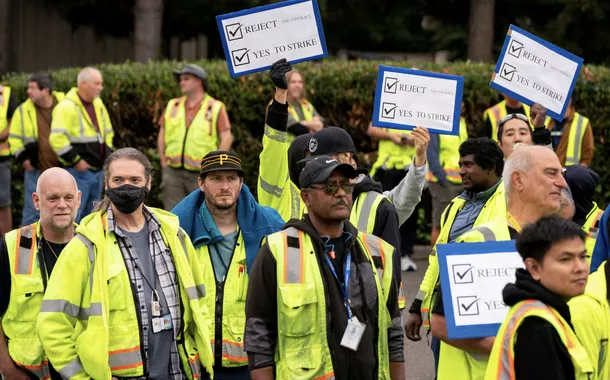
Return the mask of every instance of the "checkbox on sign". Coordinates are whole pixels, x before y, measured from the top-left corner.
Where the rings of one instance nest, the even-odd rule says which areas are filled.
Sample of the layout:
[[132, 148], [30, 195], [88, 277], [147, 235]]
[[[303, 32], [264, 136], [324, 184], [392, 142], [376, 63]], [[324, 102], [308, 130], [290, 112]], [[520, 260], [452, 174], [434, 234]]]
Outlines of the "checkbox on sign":
[[509, 46], [508, 50], [508, 54], [509, 54], [516, 58], [520, 58], [521, 53], [523, 49], [523, 44], [515, 40], [512, 40]]
[[462, 296], [458, 297], [457, 296], [458, 312], [460, 316], [474, 316], [479, 315], [478, 298], [475, 296]]
[[232, 41], [242, 39], [243, 37], [242, 28], [241, 30], [242, 24], [238, 23], [233, 23], [235, 24], [226, 25], [225, 27], [228, 40], [228, 41]]
[[514, 73], [518, 70], [513, 66], [505, 62], [500, 70], [500, 77], [508, 81], [512, 81], [514, 76]]
[[380, 115], [384, 118], [389, 119], [394, 119], [395, 117], [396, 110], [397, 106], [395, 103], [384, 102], [382, 105], [382, 111], [381, 109], [382, 115]]
[[238, 66], [245, 65], [250, 63], [249, 56], [248, 51], [249, 53], [249, 49], [245, 48], [241, 48], [243, 49], [238, 49], [231, 52], [234, 65], [234, 66]]
[[454, 281], [455, 284], [466, 284], [473, 283], [473, 266], [469, 264], [457, 264], [452, 266]]
[[398, 79], [396, 78], [390, 77], [386, 77], [385, 79], [384, 88], [384, 92], [394, 94], [396, 94], [398, 85]]

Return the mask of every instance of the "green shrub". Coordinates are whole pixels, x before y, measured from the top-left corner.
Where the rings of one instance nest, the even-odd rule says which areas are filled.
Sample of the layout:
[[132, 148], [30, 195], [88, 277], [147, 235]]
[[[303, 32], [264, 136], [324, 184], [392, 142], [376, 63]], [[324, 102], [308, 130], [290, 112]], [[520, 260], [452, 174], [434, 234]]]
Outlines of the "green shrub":
[[[169, 61], [145, 63], [104, 64], [98, 66], [104, 76], [105, 90], [102, 96], [108, 108], [116, 132], [115, 147], [132, 146], [146, 152], [159, 170], [156, 152], [157, 120], [163, 111], [168, 100], [181, 95], [172, 72], [182, 63]], [[374, 92], [378, 64], [384, 64], [402, 67], [413, 67], [407, 62], [345, 61], [323, 60], [299, 64], [297, 68], [305, 74], [308, 97], [330, 124], [343, 127], [351, 133], [359, 150], [363, 153], [363, 162], [370, 165], [376, 148], [365, 134], [372, 113]], [[248, 186], [255, 191], [258, 168], [258, 156], [262, 148], [261, 141], [265, 119], [265, 108], [275, 91], [265, 72], [232, 79], [229, 75], [225, 60], [195, 62], [206, 69], [209, 74], [209, 93], [226, 103], [235, 136], [234, 150], [242, 156]], [[590, 118], [594, 131], [596, 146], [595, 158], [592, 167], [600, 174], [601, 184], [597, 193], [597, 201], [605, 207], [610, 197], [610, 166], [604, 164], [604, 157], [610, 154], [610, 147], [604, 143], [610, 139], [610, 71], [606, 67], [586, 66], [576, 86], [577, 110]], [[418, 65], [419, 69], [462, 75], [465, 79], [464, 100], [469, 121], [475, 128], [482, 125], [482, 114], [485, 109], [500, 100], [499, 94], [488, 85], [494, 65], [457, 62], [440, 65], [431, 63]], [[55, 70], [52, 74], [58, 90], [67, 91], [75, 85], [78, 68]], [[26, 100], [27, 73], [8, 74], [1, 82], [12, 87], [20, 102]], [[13, 197], [15, 224], [20, 220], [22, 200], [22, 170], [14, 166]], [[155, 185], [148, 200], [149, 205], [160, 206], [159, 187]], [[160, 171], [155, 178], [158, 186], [160, 182]]]

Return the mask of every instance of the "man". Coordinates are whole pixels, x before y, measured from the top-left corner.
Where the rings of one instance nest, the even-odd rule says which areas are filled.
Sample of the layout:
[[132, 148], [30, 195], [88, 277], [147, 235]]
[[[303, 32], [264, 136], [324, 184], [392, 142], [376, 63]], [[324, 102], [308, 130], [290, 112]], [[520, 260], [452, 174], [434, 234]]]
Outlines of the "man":
[[499, 132], [498, 129], [500, 121], [506, 116], [512, 114], [521, 114], [527, 116], [529, 113], [529, 106], [507, 95], [502, 93], [503, 100], [495, 105], [485, 110], [483, 116], [484, 128], [482, 132], [482, 136], [494, 139], [496, 141], [498, 141]]
[[576, 112], [572, 97], [569, 102], [563, 120], [559, 123], [553, 119], [549, 124], [548, 127], [552, 137], [552, 146], [558, 156], [560, 161], [563, 166], [578, 165], [590, 166], [592, 162], [593, 158], [595, 143], [591, 124], [588, 118]]
[[111, 154], [104, 164], [105, 197], [97, 207], [97, 211], [86, 217], [76, 230], [77, 234], [65, 248], [49, 280], [37, 324], [37, 332], [50, 361], [63, 378], [104, 379], [116, 378], [187, 379], [207, 378], [213, 369], [206, 318], [205, 295], [202, 272], [190, 239], [179, 226], [178, 218], [168, 212], [143, 206], [143, 202], [150, 189], [152, 180], [152, 165], [143, 153], [133, 148], [122, 148]]
[[306, 98], [305, 86], [303, 73], [295, 70], [292, 70], [285, 74], [288, 82], [287, 94], [288, 108], [288, 119], [287, 123], [288, 139], [289, 143], [293, 141], [295, 137], [309, 133], [314, 133], [324, 127], [324, 121], [315, 108]]
[[77, 88], [72, 88], [53, 110], [49, 141], [52, 148], [58, 156], [60, 162], [75, 178], [79, 188], [82, 192], [82, 206], [79, 210], [76, 221], [78, 222], [92, 211], [94, 202], [98, 201], [101, 197], [103, 182], [103, 174], [101, 170], [107, 156], [112, 152], [114, 132], [107, 110], [99, 96], [103, 88], [103, 80], [102, 75], [96, 68], [86, 67], [79, 72], [77, 79]]
[[[496, 218], [471, 230], [458, 238], [455, 242], [477, 242], [511, 240], [518, 236], [522, 226], [535, 222], [544, 217], [557, 213], [561, 209], [562, 190], [567, 187], [557, 156], [548, 148], [540, 146], [523, 146], [513, 152], [504, 164], [503, 179], [507, 201], [507, 214], [496, 215]], [[489, 354], [493, 345], [494, 337], [475, 339], [449, 340], [447, 335], [442, 297], [437, 297], [434, 305], [431, 329], [433, 336], [441, 341], [438, 375], [439, 380], [450, 379], [454, 380], [480, 378], [484, 375]]]
[[545, 120], [549, 120], [546, 116], [546, 108], [535, 102], [529, 110], [529, 118], [521, 113], [511, 113], [502, 118], [498, 124], [497, 131], [497, 137], [498, 143], [504, 154], [505, 158], [509, 157], [512, 152], [521, 144], [528, 145], [541, 145], [551, 148], [551, 135], [545, 126]]
[[262, 239], [267, 235], [281, 230], [284, 223], [277, 211], [259, 205], [243, 181], [244, 173], [239, 155], [224, 150], [207, 153], [201, 162], [200, 176], [198, 180], [200, 188], [188, 196], [171, 211], [179, 217], [181, 226], [189, 236], [195, 247], [203, 273], [206, 292], [207, 308], [210, 312], [206, 316], [211, 327], [212, 347], [214, 354], [214, 379], [250, 379], [246, 353], [243, 348], [244, 330], [246, 324], [245, 305], [249, 274]]
[[1, 318], [0, 337], [0, 373], [7, 379], [15, 380], [38, 379], [62, 379], [50, 364], [36, 334], [35, 325], [49, 278], [57, 260], [65, 246], [74, 236], [75, 227], [74, 223], [80, 202], [81, 194], [74, 179], [66, 170], [59, 168], [50, 168], [39, 177], [36, 190], [32, 195], [34, 208], [40, 211], [40, 219], [32, 224], [7, 233], [0, 243], [0, 314]]
[[32, 195], [36, 190], [36, 185], [39, 175], [46, 170], [53, 167], [60, 166], [57, 155], [50, 145], [49, 138], [51, 128], [52, 112], [55, 107], [64, 97], [63, 93], [53, 91], [54, 86], [51, 78], [45, 73], [35, 73], [28, 80], [28, 99], [18, 107], [11, 124], [9, 141], [12, 154], [24, 169], [24, 203], [21, 226], [29, 225], [38, 219], [39, 215], [32, 202]]
[[12, 92], [10, 87], [0, 85], [0, 235], [9, 232], [12, 228], [12, 212], [10, 207], [11, 203], [11, 173], [10, 152], [8, 139], [9, 135], [11, 120], [15, 111], [18, 106], [17, 100]]
[[525, 227], [517, 239], [516, 248], [523, 259], [526, 269], [517, 269], [515, 284], [510, 283], [503, 289], [503, 301], [510, 309], [498, 332], [491, 354], [485, 376], [485, 380], [494, 380], [506, 378], [515, 379], [557, 380], [578, 379], [592, 379], [593, 368], [585, 350], [575, 333], [567, 301], [584, 293], [589, 271], [584, 243], [585, 235], [578, 225], [555, 216], [543, 218]]
[[[499, 216], [506, 214], [506, 202], [501, 177], [504, 166], [503, 154], [497, 143], [488, 138], [470, 138], [459, 146], [459, 174], [463, 182], [464, 192], [452, 200], [450, 204], [445, 210], [441, 218], [441, 226], [436, 245], [455, 242], [460, 236], [473, 228], [488, 222]], [[413, 341], [422, 340], [419, 331], [423, 323], [428, 330], [431, 326], [430, 311], [438, 295], [440, 283], [438, 259], [435, 246], [429, 258], [429, 265], [418, 292], [409, 309], [409, 314], [405, 328], [407, 338]], [[438, 367], [440, 341], [433, 337], [431, 347], [435, 356], [435, 362]]]
[[[453, 198], [459, 195], [464, 189], [461, 178], [459, 174], [459, 167], [458, 163], [460, 158], [459, 149], [460, 145], [468, 139], [467, 125], [464, 117], [460, 118], [459, 136], [440, 134], [431, 134], [430, 143], [427, 150], [427, 154], [429, 170], [427, 177], [428, 189], [431, 195], [432, 201], [432, 230], [430, 240], [431, 245], [434, 246], [440, 232], [441, 217], [443, 212]], [[464, 111], [464, 105], [462, 102], [462, 114]]]
[[160, 128], [157, 143], [163, 175], [162, 184], [164, 209], [171, 210], [189, 194], [197, 189], [197, 179], [199, 175], [199, 166], [200, 158], [212, 151], [222, 150], [226, 151], [230, 150], [233, 140], [229, 118], [224, 103], [213, 98], [208, 93], [207, 74], [203, 68], [193, 64], [189, 64], [174, 73], [179, 82], [183, 97], [172, 99], [168, 102], [163, 116], [159, 121]]
[[358, 175], [353, 167], [328, 156], [317, 156], [307, 163], [300, 176], [301, 196], [307, 208], [307, 214], [300, 220], [291, 220], [282, 231], [268, 236], [253, 265], [246, 305], [246, 337], [245, 346], [253, 379], [293, 379], [297, 378], [350, 380], [367, 379], [405, 379], [401, 317], [398, 302], [398, 283], [392, 274], [394, 248], [377, 237], [358, 231], [348, 220], [352, 203], [351, 195], [354, 185], [349, 181]]

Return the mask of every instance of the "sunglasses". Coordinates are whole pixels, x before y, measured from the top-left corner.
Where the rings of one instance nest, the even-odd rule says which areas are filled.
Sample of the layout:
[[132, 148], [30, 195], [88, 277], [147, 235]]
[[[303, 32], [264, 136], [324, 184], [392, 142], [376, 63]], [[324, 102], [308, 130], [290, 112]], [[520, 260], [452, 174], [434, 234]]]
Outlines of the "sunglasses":
[[512, 113], [514, 114], [509, 114], [504, 117], [500, 120], [499, 125], [500, 126], [504, 125], [505, 123], [515, 118], [523, 121], [529, 124], [529, 120], [528, 119], [525, 115], [518, 113]]
[[336, 194], [340, 187], [346, 194], [350, 194], [353, 193], [355, 185], [350, 183], [346, 183], [341, 185], [335, 184], [327, 184], [323, 186], [319, 186], [317, 187], [313, 186], [309, 186], [310, 189], [323, 190], [326, 194], [331, 195], [332, 195]]

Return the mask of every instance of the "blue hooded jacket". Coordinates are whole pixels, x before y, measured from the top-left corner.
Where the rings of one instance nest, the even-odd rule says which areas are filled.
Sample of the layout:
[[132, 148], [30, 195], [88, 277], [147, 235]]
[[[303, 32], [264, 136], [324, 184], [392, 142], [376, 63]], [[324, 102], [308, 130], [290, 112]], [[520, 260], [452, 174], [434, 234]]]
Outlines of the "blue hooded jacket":
[[[259, 249], [262, 239], [268, 235], [280, 231], [285, 223], [277, 211], [271, 208], [259, 205], [247, 186], [243, 183], [237, 203], [237, 222], [245, 243], [247, 271], [249, 272]], [[205, 194], [198, 188], [181, 201], [171, 212], [179, 217], [180, 225], [190, 237], [195, 248], [204, 245], [214, 244], [224, 238], [216, 226], [205, 204]]]
[[590, 267], [590, 273], [595, 272], [602, 263], [610, 258], [610, 248], [609, 229], [610, 229], [608, 225], [610, 217], [610, 207], [608, 207], [600, 218], [600, 222], [598, 232], [596, 243], [593, 251], [592, 256]]

